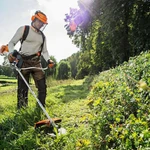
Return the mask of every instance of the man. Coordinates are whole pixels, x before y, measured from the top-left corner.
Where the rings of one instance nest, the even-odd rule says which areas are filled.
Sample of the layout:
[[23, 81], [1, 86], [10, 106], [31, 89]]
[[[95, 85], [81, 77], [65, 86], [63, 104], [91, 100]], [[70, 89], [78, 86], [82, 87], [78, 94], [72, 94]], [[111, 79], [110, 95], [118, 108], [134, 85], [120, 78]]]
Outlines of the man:
[[[20, 55], [23, 61], [23, 62], [20, 67], [23, 68], [33, 67], [37, 67], [37, 68], [41, 67], [40, 56], [42, 55], [49, 65], [51, 68], [53, 63], [53, 62], [50, 58], [49, 54], [47, 50], [46, 41], [46, 39], [43, 33], [40, 29], [48, 24], [46, 15], [42, 12], [40, 11], [36, 11], [34, 15], [32, 16], [31, 21], [32, 19], [31, 26], [30, 25], [29, 28], [28, 35], [26, 35], [26, 40], [25, 38], [23, 42], [22, 36], [24, 35], [25, 30], [25, 26], [21, 26], [17, 31], [11, 40], [8, 45], [9, 51], [10, 52], [8, 56], [9, 62], [12, 63], [16, 58], [18, 54]], [[46, 82], [45, 75], [43, 71], [39, 69], [28, 69], [24, 70], [21, 70], [21, 72], [28, 83], [29, 83], [29, 78], [31, 73], [32, 75], [38, 89], [38, 98], [44, 107], [45, 107], [46, 92]], [[19, 74], [18, 75], [17, 77], [18, 81], [18, 88], [17, 95], [18, 101], [17, 106], [19, 110], [22, 107], [26, 107], [28, 104], [28, 88], [23, 80]], [[14, 50], [14, 46], [19, 42], [17, 41], [21, 41], [21, 47], [19, 51]]]

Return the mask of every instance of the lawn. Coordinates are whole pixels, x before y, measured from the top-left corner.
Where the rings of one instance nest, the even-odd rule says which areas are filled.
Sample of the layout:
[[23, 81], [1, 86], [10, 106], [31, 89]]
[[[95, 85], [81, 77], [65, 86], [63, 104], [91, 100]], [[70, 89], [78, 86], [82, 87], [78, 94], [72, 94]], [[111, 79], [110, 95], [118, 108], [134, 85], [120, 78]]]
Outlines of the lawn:
[[[35, 98], [29, 93], [29, 107], [25, 109], [18, 111], [16, 108], [17, 103], [16, 96], [16, 85], [9, 87], [5, 87], [1, 95], [0, 104], [1, 102], [0, 111], [0, 131], [1, 135], [0, 142], [0, 149], [35, 149], [44, 147], [45, 149], [49, 149], [50, 146], [52, 150], [53, 149], [60, 149], [63, 147], [67, 150], [75, 149], [81, 146], [81, 142], [85, 143], [85, 147], [90, 145], [90, 140], [89, 142], [90, 135], [88, 131], [89, 129], [89, 120], [91, 116], [89, 107], [87, 106], [87, 102], [86, 98], [89, 92], [87, 85], [83, 84], [84, 80], [80, 80], [54, 81], [50, 80], [52, 79], [47, 79], [48, 86], [47, 93], [46, 105], [46, 109], [48, 113], [51, 117], [58, 117], [62, 119], [62, 123], [60, 125], [68, 131], [66, 135], [59, 136], [55, 139], [51, 138], [47, 132], [46, 135], [43, 131], [35, 130], [34, 127], [34, 123], [43, 119], [46, 119], [46, 116], [42, 113], [39, 114], [39, 111], [37, 111]], [[36, 92], [35, 86], [31, 88]]]

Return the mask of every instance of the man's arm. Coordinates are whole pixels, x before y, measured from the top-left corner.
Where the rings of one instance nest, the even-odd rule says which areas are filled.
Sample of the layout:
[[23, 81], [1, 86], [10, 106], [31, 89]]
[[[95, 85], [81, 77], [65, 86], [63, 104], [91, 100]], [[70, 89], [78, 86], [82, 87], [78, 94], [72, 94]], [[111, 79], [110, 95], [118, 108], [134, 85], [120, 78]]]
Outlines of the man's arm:
[[50, 68], [53, 68], [55, 64], [53, 61], [53, 60], [50, 59], [50, 56], [48, 52], [46, 43], [46, 39], [45, 37], [44, 45], [42, 50], [42, 54], [44, 58], [48, 64], [49, 69]]
[[13, 52], [15, 46], [22, 37], [24, 30], [24, 26], [23, 26], [19, 28], [16, 32], [12, 39], [10, 41], [8, 45], [9, 52]]
[[41, 53], [44, 58], [46, 61], [47, 62], [50, 58], [50, 56], [47, 49], [46, 37], [45, 39], [42, 51], [42, 53]]

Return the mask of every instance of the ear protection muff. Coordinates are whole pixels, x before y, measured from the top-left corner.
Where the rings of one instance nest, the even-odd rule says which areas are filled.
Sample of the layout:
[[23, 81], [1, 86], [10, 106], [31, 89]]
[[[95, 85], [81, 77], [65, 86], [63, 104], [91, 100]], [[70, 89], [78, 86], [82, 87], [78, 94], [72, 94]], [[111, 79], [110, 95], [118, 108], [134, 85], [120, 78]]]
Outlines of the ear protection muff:
[[46, 15], [42, 12], [40, 11], [36, 11], [35, 13], [31, 18], [32, 21], [36, 20], [34, 19], [36, 18], [43, 22], [44, 24], [48, 24]]

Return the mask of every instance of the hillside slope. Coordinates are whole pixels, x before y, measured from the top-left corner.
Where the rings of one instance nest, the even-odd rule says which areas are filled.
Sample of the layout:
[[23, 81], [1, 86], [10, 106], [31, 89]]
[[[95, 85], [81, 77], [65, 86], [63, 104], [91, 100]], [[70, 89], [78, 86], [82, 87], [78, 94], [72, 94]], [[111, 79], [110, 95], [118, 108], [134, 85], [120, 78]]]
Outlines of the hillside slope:
[[[150, 125], [150, 112], [149, 108], [150, 104], [150, 53], [148, 52], [140, 55], [140, 56], [132, 58], [127, 62], [122, 65], [110, 70], [102, 72], [98, 75], [94, 76], [89, 76], [82, 80], [53, 81], [49, 79], [47, 79], [48, 86], [46, 104], [46, 109], [51, 117], [58, 117], [62, 118], [61, 126], [67, 129], [67, 134], [59, 136], [59, 135], [54, 138], [49, 135], [50, 130], [43, 131], [43, 130], [34, 130], [34, 123], [38, 121], [46, 118], [44, 114], [36, 108], [36, 101], [30, 93], [29, 96], [29, 107], [18, 111], [16, 109], [16, 92], [12, 91], [7, 92], [1, 93], [0, 104], [1, 102], [0, 111], [0, 149], [22, 149], [27, 150], [31, 149], [64, 150], [106, 150], [110, 149], [123, 150], [144, 150], [150, 147], [150, 131], [149, 133]], [[16, 90], [15, 85], [13, 90]], [[33, 90], [37, 90], [34, 87]]]
[[139, 150], [143, 150], [150, 147], [150, 86], [150, 52], [146, 52], [137, 57], [130, 58], [129, 62], [125, 62], [124, 64], [120, 66], [101, 73], [97, 76], [93, 82], [93, 88], [89, 96], [89, 105], [91, 108], [93, 115], [93, 119], [91, 127], [92, 127], [92, 134], [91, 138], [93, 145], [93, 149], [99, 149], [103, 150], [108, 149], [131, 150], [134, 149]]

